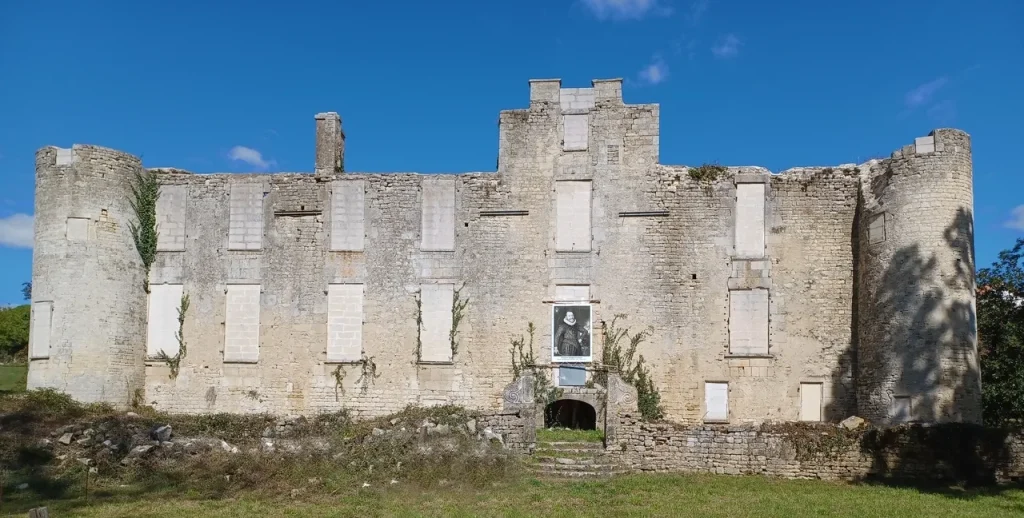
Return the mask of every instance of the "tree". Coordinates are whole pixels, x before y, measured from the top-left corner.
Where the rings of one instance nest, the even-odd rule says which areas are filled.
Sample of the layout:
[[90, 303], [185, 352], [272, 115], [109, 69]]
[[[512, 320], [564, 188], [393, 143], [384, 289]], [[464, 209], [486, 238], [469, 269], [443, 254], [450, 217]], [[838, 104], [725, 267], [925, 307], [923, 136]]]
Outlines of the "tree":
[[1024, 239], [1018, 239], [1013, 248], [1002, 251], [993, 265], [978, 272], [977, 312], [979, 353], [982, 381], [982, 402], [985, 421], [991, 424], [1001, 424], [1009, 422], [1024, 422]]
[[21, 352], [25, 350], [28, 344], [29, 334], [30, 305], [24, 305], [15, 307], [0, 309], [0, 360], [8, 360], [20, 356]]
[[31, 301], [32, 286], [32, 282], [24, 282], [22, 285], [22, 293], [25, 301]]

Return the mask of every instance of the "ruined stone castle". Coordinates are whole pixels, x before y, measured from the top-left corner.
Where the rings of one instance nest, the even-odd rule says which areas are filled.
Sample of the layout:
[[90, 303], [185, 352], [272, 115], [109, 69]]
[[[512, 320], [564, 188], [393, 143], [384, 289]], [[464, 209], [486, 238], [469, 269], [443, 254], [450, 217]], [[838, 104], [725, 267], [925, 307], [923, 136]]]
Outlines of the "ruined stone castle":
[[[315, 166], [313, 173], [197, 174], [170, 168], [144, 169], [138, 157], [98, 146], [44, 147], [37, 152], [29, 387], [55, 387], [82, 401], [141, 402], [171, 412], [260, 412], [304, 414], [347, 409], [365, 416], [386, 414], [410, 405], [454, 404], [482, 410], [501, 408], [503, 389], [512, 381], [510, 341], [535, 326], [535, 356], [555, 386], [599, 391], [591, 382], [603, 350], [602, 329], [618, 314], [617, 325], [651, 332], [638, 351], [649, 365], [668, 419], [683, 422], [828, 421], [856, 414], [876, 422], [980, 420], [980, 395], [975, 320], [971, 138], [960, 130], [938, 129], [882, 159], [865, 163], [793, 169], [774, 174], [760, 167], [671, 166], [659, 162], [659, 105], [623, 103], [621, 80], [594, 80], [591, 88], [562, 88], [560, 80], [532, 80], [528, 108], [500, 112], [498, 171], [451, 174], [355, 173], [344, 169], [345, 135], [337, 113], [317, 114]], [[158, 235], [156, 258], [147, 271], [133, 238], [133, 186], [139, 171], [153, 173], [161, 185], [156, 211]], [[180, 360], [176, 369], [159, 357], [161, 351]], [[186, 294], [189, 303], [179, 324], [179, 312]]]

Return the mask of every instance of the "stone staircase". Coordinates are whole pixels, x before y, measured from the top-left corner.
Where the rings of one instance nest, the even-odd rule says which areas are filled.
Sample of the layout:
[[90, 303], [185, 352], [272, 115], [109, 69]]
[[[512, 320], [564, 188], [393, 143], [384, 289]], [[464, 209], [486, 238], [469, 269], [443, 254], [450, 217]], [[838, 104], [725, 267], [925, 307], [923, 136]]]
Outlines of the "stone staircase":
[[627, 473], [626, 469], [604, 453], [604, 445], [600, 442], [548, 442], [538, 441], [530, 466], [534, 474], [539, 477], [582, 478], [605, 477]]

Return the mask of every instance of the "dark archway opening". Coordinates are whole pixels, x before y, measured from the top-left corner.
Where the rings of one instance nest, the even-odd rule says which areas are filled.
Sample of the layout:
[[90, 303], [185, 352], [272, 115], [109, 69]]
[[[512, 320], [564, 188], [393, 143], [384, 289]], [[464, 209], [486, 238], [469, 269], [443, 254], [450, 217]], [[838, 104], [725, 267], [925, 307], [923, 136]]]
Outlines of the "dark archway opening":
[[548, 405], [545, 409], [545, 428], [557, 427], [584, 430], [596, 430], [597, 416], [595, 408], [585, 402], [574, 400], [558, 400]]

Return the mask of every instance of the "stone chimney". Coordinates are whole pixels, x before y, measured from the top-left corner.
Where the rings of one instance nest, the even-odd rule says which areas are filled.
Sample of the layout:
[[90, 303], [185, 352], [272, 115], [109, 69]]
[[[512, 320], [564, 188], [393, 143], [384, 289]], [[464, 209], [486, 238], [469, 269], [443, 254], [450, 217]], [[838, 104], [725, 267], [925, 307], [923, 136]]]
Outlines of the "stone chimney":
[[335, 111], [316, 114], [316, 143], [315, 172], [316, 176], [329, 176], [344, 173], [344, 157], [345, 137], [341, 124], [341, 118]]

